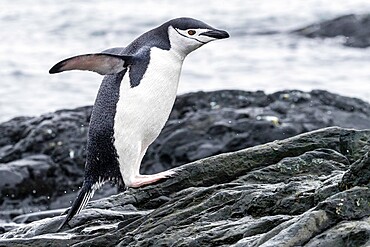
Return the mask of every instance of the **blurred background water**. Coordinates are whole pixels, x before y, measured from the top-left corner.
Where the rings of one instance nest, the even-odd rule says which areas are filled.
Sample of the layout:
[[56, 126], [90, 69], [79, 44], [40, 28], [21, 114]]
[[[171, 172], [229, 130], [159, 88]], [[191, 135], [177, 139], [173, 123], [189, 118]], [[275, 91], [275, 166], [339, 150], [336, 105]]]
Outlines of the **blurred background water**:
[[[229, 31], [231, 38], [209, 44], [193, 53], [185, 60], [178, 94], [202, 90], [206, 91], [222, 89], [262, 90], [269, 92], [286, 89], [298, 89], [302, 90], [321, 89], [370, 101], [370, 49], [358, 49], [341, 46], [342, 38], [332, 39], [309, 39], [290, 34], [289, 31], [320, 21], [351, 13], [361, 14], [370, 11], [370, 0], [307, 0], [303, 1], [291, 0], [235, 0], [231, 1], [211, 0], [188, 0], [176, 1], [164, 0], [148, 1], [109, 0], [103, 1], [67, 0], [61, 1], [39, 0], [0, 0], [0, 121], [4, 121], [16, 116], [23, 115], [31, 116], [60, 109], [93, 104], [102, 76], [86, 72], [72, 72], [53, 75], [47, 74], [50, 67], [61, 59], [78, 54], [97, 52], [111, 47], [124, 46], [144, 32], [159, 25], [172, 18], [187, 16], [202, 20], [215, 27]], [[276, 31], [272, 36], [263, 34]]]

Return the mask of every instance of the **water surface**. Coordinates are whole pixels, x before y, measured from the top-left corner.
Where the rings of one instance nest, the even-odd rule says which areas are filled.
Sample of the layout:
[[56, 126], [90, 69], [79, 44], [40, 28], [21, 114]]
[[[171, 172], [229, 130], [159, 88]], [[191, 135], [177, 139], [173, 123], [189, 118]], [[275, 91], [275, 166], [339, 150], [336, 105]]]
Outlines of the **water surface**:
[[[185, 61], [178, 94], [202, 90], [206, 91], [222, 89], [262, 90], [269, 92], [286, 89], [298, 89], [307, 91], [313, 89], [324, 89], [344, 95], [358, 97], [370, 102], [370, 54], [368, 49], [347, 48], [341, 45], [343, 37], [334, 39], [308, 39], [289, 34], [289, 31], [312, 23], [351, 13], [363, 13], [370, 8], [370, 1], [362, 0], [338, 1], [310, 0], [301, 1], [291, 0], [236, 0], [232, 1], [210, 0], [199, 1], [194, 0], [172, 1], [168, 0], [148, 1], [95, 0], [89, 1], [78, 0], [60, 1], [38, 0], [33, 1], [19, 0], [0, 0], [0, 121], [8, 120], [12, 117], [22, 115], [37, 115], [63, 108], [71, 108], [93, 103], [101, 80], [101, 76], [86, 72], [74, 72], [52, 75], [48, 75], [49, 68], [58, 61], [67, 57], [83, 53], [98, 52], [110, 47], [124, 46], [144, 32], [172, 18], [187, 16], [202, 20], [218, 28], [228, 30], [231, 35], [229, 39], [211, 43], [191, 54]], [[272, 35], [264, 35], [271, 32], [278, 32]]]

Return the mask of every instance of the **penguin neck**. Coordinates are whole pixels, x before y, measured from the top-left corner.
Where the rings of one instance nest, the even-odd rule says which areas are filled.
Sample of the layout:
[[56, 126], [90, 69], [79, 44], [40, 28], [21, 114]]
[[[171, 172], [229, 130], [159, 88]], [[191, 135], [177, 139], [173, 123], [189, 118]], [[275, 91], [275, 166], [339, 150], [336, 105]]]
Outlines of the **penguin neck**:
[[185, 54], [181, 52], [174, 50], [176, 49], [172, 49], [170, 50], [175, 57], [178, 58], [178, 59], [182, 64], [184, 60], [187, 55], [188, 54]]

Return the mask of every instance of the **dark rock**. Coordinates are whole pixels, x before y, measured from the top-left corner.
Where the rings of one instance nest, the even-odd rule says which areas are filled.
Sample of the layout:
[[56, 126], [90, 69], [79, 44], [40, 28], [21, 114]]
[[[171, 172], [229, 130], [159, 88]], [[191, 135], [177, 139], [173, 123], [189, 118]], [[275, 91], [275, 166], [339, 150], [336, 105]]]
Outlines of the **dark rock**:
[[[207, 158], [184, 165], [176, 170], [178, 175], [160, 183], [137, 189], [130, 189], [122, 193], [92, 202], [70, 222], [70, 228], [66, 227], [59, 233], [54, 232], [64, 218], [60, 216], [36, 221], [6, 232], [0, 237], [0, 246], [185, 246], [334, 246], [366, 246], [370, 240], [370, 188], [365, 186], [339, 190], [340, 184], [347, 181], [346, 174], [357, 164], [364, 163], [367, 157], [363, 153], [370, 142], [370, 130], [359, 131], [334, 127], [303, 134], [287, 139]], [[361, 157], [352, 163], [353, 157]]]
[[[222, 153], [234, 151], [285, 138], [316, 129], [334, 125], [351, 128], [370, 128], [370, 104], [360, 100], [341, 96], [324, 91], [315, 90], [308, 93], [297, 91], [284, 91], [271, 94], [261, 92], [230, 91], [202, 92], [186, 94], [178, 97], [169, 120], [158, 139], [149, 148], [143, 162], [141, 172], [147, 174], [158, 172], [182, 165], [199, 159]], [[0, 219], [9, 220], [14, 217], [25, 214], [68, 207], [82, 183], [85, 158], [85, 143], [91, 111], [91, 107], [82, 107], [72, 110], [63, 110], [36, 117], [18, 117], [0, 125]], [[348, 137], [342, 136], [342, 143], [349, 142], [347, 146], [358, 150], [358, 145], [363, 146], [363, 152], [353, 154], [351, 150], [343, 150], [352, 163], [362, 157], [368, 150], [361, 140], [352, 140]], [[118, 191], [108, 184], [96, 192], [95, 199], [110, 196]], [[330, 186], [319, 195], [325, 199], [328, 191], [332, 191]]]
[[57, 208], [70, 205], [70, 201], [59, 200], [66, 192], [77, 191], [82, 180], [85, 155], [85, 144], [89, 118], [91, 113], [91, 107], [82, 107], [74, 110], [63, 110], [33, 118], [16, 118], [4, 123], [0, 125], [0, 175], [2, 179], [0, 183], [1, 199], [1, 216], [6, 218], [16, 216], [22, 213], [36, 212], [40, 210], [53, 209], [50, 205], [57, 200]]
[[60, 176], [62, 173], [62, 168], [56, 164], [46, 155], [32, 155], [25, 158], [0, 165], [0, 172], [1, 182], [0, 180], [1, 195], [0, 202], [3, 208], [9, 208], [14, 210], [2, 210], [0, 215], [3, 220], [20, 214], [32, 212], [36, 207], [38, 211], [47, 209], [46, 205], [50, 204], [50, 200], [56, 199], [58, 195], [56, 188], [62, 185], [68, 186], [69, 182], [68, 178], [64, 176]]
[[369, 153], [366, 153], [360, 160], [356, 161], [344, 175], [342, 180], [340, 184], [340, 189], [345, 190], [351, 188], [355, 186], [369, 186], [370, 184], [370, 160]]
[[322, 233], [317, 236], [309, 241], [305, 246], [310, 247], [321, 247], [334, 246], [332, 247], [341, 246], [368, 246], [370, 237], [370, 226], [369, 222], [370, 220], [368, 217], [361, 220], [348, 222], [341, 222], [337, 224], [337, 225]]
[[28, 223], [42, 219], [49, 217], [52, 217], [60, 215], [66, 211], [63, 209], [59, 209], [55, 210], [48, 210], [37, 212], [25, 214], [23, 214], [12, 219], [15, 223]]
[[349, 15], [341, 16], [337, 18], [330, 20], [310, 25], [292, 32], [306, 37], [313, 38], [321, 37], [322, 38], [331, 38], [339, 36], [343, 36], [345, 38], [344, 45], [352, 47], [365, 48], [370, 46], [370, 14], [357, 15], [351, 14]]

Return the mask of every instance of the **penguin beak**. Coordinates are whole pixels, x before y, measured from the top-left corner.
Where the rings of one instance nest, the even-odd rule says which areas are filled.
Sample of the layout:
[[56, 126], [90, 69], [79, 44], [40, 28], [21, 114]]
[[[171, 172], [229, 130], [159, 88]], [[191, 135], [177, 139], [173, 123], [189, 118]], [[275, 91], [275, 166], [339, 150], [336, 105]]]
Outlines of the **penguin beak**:
[[200, 34], [198, 35], [202, 35], [217, 39], [221, 39], [228, 38], [230, 36], [226, 31], [220, 30], [214, 29], [216, 30], [207, 31]]

